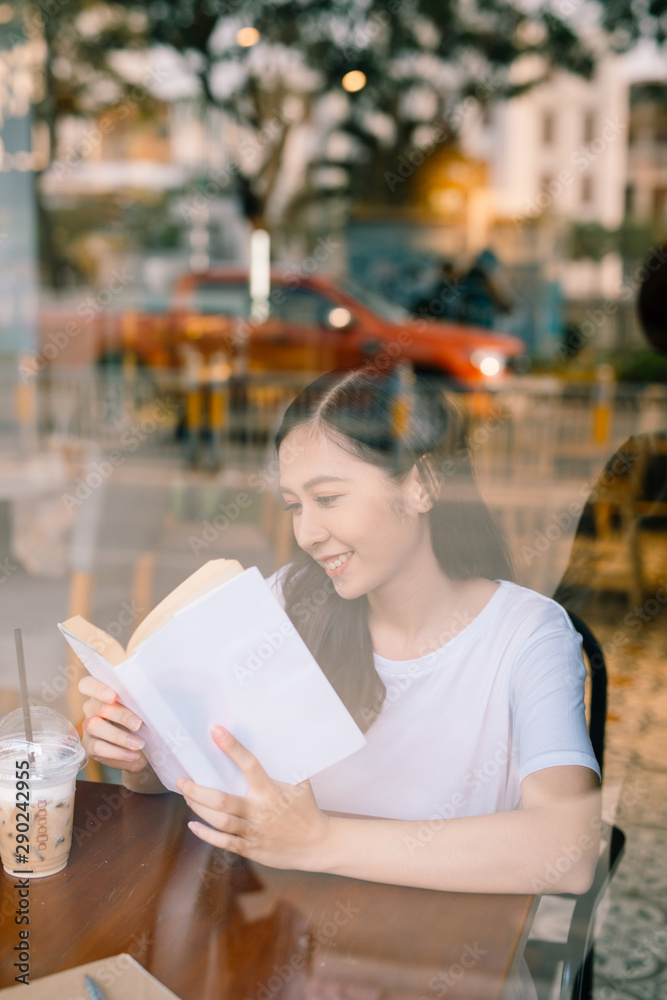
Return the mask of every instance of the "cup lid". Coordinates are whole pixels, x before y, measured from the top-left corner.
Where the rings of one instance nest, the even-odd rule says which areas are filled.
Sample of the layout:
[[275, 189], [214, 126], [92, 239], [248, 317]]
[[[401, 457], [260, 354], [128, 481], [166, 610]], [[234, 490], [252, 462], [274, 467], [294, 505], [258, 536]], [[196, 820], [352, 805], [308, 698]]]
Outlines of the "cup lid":
[[60, 772], [70, 773], [72, 769], [78, 770], [86, 764], [87, 758], [76, 729], [69, 720], [52, 709], [45, 706], [30, 706], [30, 712], [33, 736], [32, 742], [26, 739], [22, 709], [14, 710], [0, 719], [0, 779], [14, 780], [17, 760], [28, 760], [31, 779], [50, 779], [58, 776]]

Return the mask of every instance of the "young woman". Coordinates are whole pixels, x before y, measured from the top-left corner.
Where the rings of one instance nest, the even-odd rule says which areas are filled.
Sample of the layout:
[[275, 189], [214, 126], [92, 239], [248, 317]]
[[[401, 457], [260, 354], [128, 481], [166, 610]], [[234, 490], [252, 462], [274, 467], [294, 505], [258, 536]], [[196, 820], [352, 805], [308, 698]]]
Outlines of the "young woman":
[[[199, 838], [269, 866], [333, 873], [376, 881], [454, 891], [531, 893], [549, 891], [581, 893], [590, 886], [599, 849], [599, 772], [586, 730], [583, 700], [585, 671], [578, 637], [560, 605], [514, 583], [506, 549], [475, 486], [462, 415], [436, 387], [401, 366], [385, 374], [370, 367], [335, 372], [318, 379], [292, 402], [277, 433], [281, 488], [302, 554], [271, 581], [298, 630], [367, 737], [366, 747], [296, 787], [274, 781], [232, 734], [216, 727], [211, 737], [245, 772], [251, 789], [244, 799], [182, 781], [181, 790], [201, 821], [190, 825]], [[125, 771], [125, 784], [140, 791], [161, 790], [141, 751], [138, 720], [105, 688], [87, 676], [79, 687], [86, 693], [84, 743], [88, 754]]]

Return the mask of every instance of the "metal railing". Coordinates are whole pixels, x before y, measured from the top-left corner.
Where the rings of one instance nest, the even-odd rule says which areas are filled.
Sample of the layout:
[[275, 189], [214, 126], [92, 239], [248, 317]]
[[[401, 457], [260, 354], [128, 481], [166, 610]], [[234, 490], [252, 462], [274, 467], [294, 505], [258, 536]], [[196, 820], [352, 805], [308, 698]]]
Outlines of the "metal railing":
[[[93, 441], [102, 449], [184, 461], [249, 467], [261, 460], [284, 411], [296, 394], [315, 377], [315, 373], [253, 373], [218, 383], [195, 384], [184, 380], [182, 373], [111, 370], [103, 374], [89, 369], [55, 369], [41, 373], [28, 383], [7, 372], [2, 376], [0, 426], [6, 442], [31, 442], [34, 447], [50, 436]], [[461, 396], [471, 415], [471, 445], [478, 474], [496, 479], [532, 478], [539, 481], [586, 477], [603, 467], [606, 459], [627, 437], [645, 431], [667, 428], [667, 387], [563, 383], [554, 379], [519, 378], [499, 387]]]
[[[123, 466], [122, 478], [136, 486], [150, 484], [152, 474], [163, 482], [172, 482], [175, 469], [223, 470], [243, 490], [255, 471], [268, 471], [272, 437], [290, 400], [314, 378], [313, 373], [263, 374], [203, 385], [185, 382], [180, 374], [111, 371], [103, 375], [92, 371], [59, 369], [23, 384], [5, 375], [0, 388], [0, 484], [2, 497], [21, 503], [24, 496], [36, 496], [51, 488], [56, 508], [62, 513], [62, 480], [68, 467], [93, 468], [92, 478], [70, 470], [70, 478], [85, 480], [83, 493], [94, 492], [94, 483]], [[470, 446], [482, 495], [507, 534], [515, 559], [518, 582], [551, 595], [568, 563], [572, 542], [584, 504], [610, 457], [629, 436], [667, 428], [667, 388], [618, 385], [602, 390], [594, 384], [567, 384], [551, 379], [519, 378], [493, 390], [468, 393], [461, 397], [471, 416]], [[262, 496], [268, 496], [274, 477], [262, 481]], [[206, 489], [212, 480], [206, 475], [192, 478]], [[212, 488], [223, 490], [222, 476]], [[101, 457], [91, 467], [91, 455]], [[62, 458], [58, 479], [57, 456]]]

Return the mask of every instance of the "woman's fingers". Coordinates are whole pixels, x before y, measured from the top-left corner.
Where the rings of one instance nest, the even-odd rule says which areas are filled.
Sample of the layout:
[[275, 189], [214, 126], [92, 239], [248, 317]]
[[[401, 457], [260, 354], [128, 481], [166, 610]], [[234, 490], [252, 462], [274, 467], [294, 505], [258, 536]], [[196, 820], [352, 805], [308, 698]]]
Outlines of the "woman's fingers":
[[88, 695], [101, 701], [111, 703], [117, 700], [117, 695], [115, 691], [94, 678], [90, 675], [86, 675], [79, 680], [78, 688], [81, 693]]
[[[82, 740], [84, 748], [88, 756], [109, 767], [137, 773], [145, 769], [148, 763], [144, 753], [139, 749], [129, 749], [120, 743], [118, 734], [124, 734], [123, 730], [98, 718], [94, 720], [88, 720], [84, 723]], [[98, 729], [98, 724], [109, 727], [111, 734], [102, 729]], [[93, 723], [93, 732], [88, 728]], [[106, 735], [110, 735], [110, 739], [104, 739]]]
[[177, 787], [187, 800], [220, 813], [225, 813], [239, 817], [244, 817], [246, 801], [243, 797], [236, 796], [214, 789], [195, 784], [191, 779], [179, 778], [176, 783]]
[[89, 756], [110, 767], [118, 768], [135, 773], [142, 771], [147, 765], [147, 759], [141, 751], [144, 745], [143, 739], [136, 734], [142, 725], [142, 720], [119, 701], [116, 693], [90, 676], [80, 679], [79, 690], [91, 696], [84, 702], [83, 709], [85, 718], [82, 731], [82, 739], [84, 747]]
[[143, 739], [108, 721], [98, 715], [94, 715], [84, 722], [84, 733], [93, 756], [101, 756], [110, 757], [116, 760], [124, 760], [131, 761], [140, 759], [138, 751], [143, 750], [144, 744]]
[[224, 833], [196, 821], [188, 822], [188, 827], [197, 837], [205, 842], [241, 856], [246, 856], [247, 843], [242, 838]]
[[88, 719], [96, 717], [101, 717], [135, 732], [141, 728], [143, 722], [134, 713], [120, 702], [115, 702], [111, 704], [101, 701], [95, 698], [90, 698], [83, 705], [84, 716]]
[[327, 837], [329, 818], [318, 809], [309, 780], [292, 786], [272, 779], [254, 755], [223, 728], [215, 725], [211, 730], [214, 741], [242, 770], [250, 786], [247, 796], [240, 797], [195, 784], [191, 779], [181, 778], [175, 782], [190, 807], [206, 824], [192, 821], [189, 826], [193, 833], [206, 842], [274, 867], [300, 867], [309, 856], [317, 861], [318, 852]]
[[88, 700], [84, 704], [84, 713], [87, 718], [97, 714], [136, 732], [142, 726], [142, 721], [128, 708], [118, 700], [118, 695], [110, 688], [89, 675], [87, 675], [80, 679], [78, 686], [80, 692], [89, 696]]
[[148, 767], [148, 760], [143, 752], [144, 740], [136, 734], [143, 724], [141, 719], [119, 701], [117, 693], [91, 676], [87, 675], [79, 680], [78, 689], [90, 697], [83, 703], [84, 719], [82, 730], [82, 741], [87, 754], [104, 765], [135, 774], [143, 773]]
[[208, 808], [186, 797], [186, 802], [194, 813], [212, 827], [221, 832], [237, 837], [250, 838], [252, 831], [251, 825], [243, 818]]
[[212, 727], [211, 734], [215, 742], [239, 767], [247, 779], [252, 789], [271, 789], [274, 783], [255, 756], [248, 750], [227, 730], [217, 725]]
[[138, 752], [133, 755], [135, 759], [130, 760], [123, 758], [119, 759], [115, 754], [118, 748], [100, 741], [95, 741], [92, 749], [87, 751], [89, 757], [110, 768], [133, 773], [138, 774], [146, 769], [148, 765], [147, 759], [143, 753]]

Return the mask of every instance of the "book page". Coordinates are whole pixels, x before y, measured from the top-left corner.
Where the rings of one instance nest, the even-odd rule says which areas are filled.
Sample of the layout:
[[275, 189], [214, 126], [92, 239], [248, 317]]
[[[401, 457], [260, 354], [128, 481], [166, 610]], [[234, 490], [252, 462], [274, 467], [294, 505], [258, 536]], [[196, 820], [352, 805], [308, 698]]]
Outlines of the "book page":
[[164, 770], [167, 762], [172, 775], [175, 760], [182, 768], [180, 773], [205, 786], [245, 796], [249, 786], [240, 769], [214, 744], [209, 730], [216, 723], [226, 727], [257, 758], [268, 773], [277, 780], [295, 784], [357, 751], [366, 743], [364, 737], [256, 567], [252, 568], [188, 606], [142, 643], [131, 658], [118, 666], [114, 672], [142, 706], [137, 713], [162, 735], [170, 750], [172, 761], [149, 760], [166, 787], [175, 787]]
[[[68, 629], [69, 622], [75, 622], [81, 616], [77, 616], [57, 626], [88, 672], [97, 680], [114, 690], [128, 707], [135, 711], [134, 699], [119, 677], [118, 671], [93, 644]], [[89, 627], [96, 632], [103, 632], [93, 626]], [[88, 626], [90, 624], [81, 619]]]
[[81, 639], [87, 646], [99, 653], [108, 664], [114, 666], [126, 659], [127, 655], [126, 651], [119, 642], [105, 631], [89, 622], [80, 615], [74, 615], [59, 626], [62, 633], [66, 632]]
[[149, 613], [135, 630], [128, 642], [127, 653], [131, 654], [141, 642], [160, 628], [183, 607], [243, 572], [243, 567], [237, 560], [219, 559], [208, 561], [169, 594]]
[[121, 702], [138, 716], [145, 723], [137, 733], [145, 742], [144, 752], [164, 785], [175, 792], [177, 778], [190, 775], [191, 769], [198, 773], [206, 773], [206, 762], [194, 741], [189, 736], [179, 720], [137, 667], [134, 658], [125, 658], [120, 666], [113, 667], [98, 650], [67, 629], [64, 623], [57, 626], [75, 653], [92, 676], [116, 692]]

